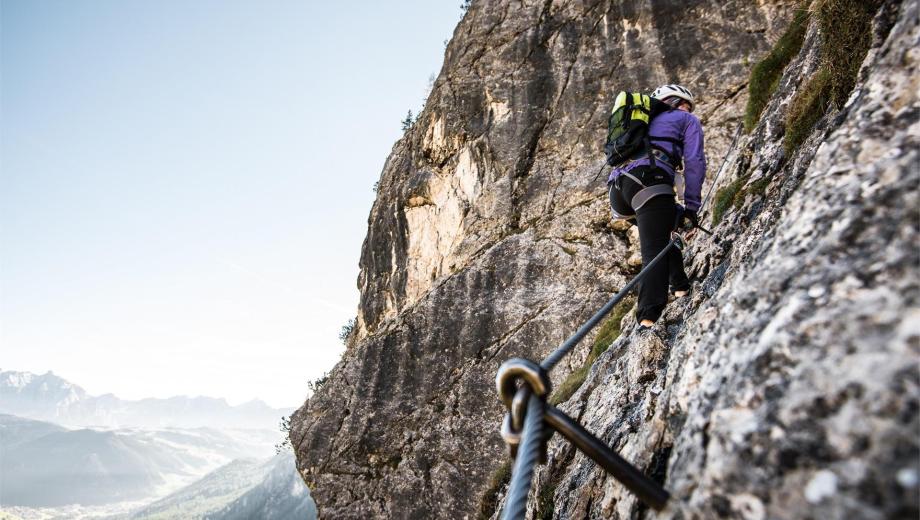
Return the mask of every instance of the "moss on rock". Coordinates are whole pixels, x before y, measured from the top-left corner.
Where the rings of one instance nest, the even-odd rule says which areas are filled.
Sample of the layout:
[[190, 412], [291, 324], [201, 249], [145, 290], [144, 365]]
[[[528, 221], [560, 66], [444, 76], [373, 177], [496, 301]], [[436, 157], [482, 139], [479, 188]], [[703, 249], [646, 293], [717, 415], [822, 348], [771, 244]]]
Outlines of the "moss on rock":
[[725, 212], [734, 205], [735, 199], [747, 180], [748, 176], [744, 176], [717, 190], [713, 201], [712, 214], [712, 224], [717, 225], [721, 220]]
[[806, 0], [801, 3], [797, 9], [790, 25], [774, 46], [768, 55], [756, 64], [752, 70], [749, 81], [749, 95], [744, 118], [744, 127], [746, 132], [750, 132], [756, 125], [762, 112], [776, 89], [785, 67], [801, 49], [807, 29], [809, 17], [808, 7], [811, 0]]
[[569, 374], [566, 378], [553, 393], [549, 400], [550, 404], [557, 405], [568, 400], [583, 384], [592, 365], [609, 347], [620, 334], [622, 320], [635, 303], [635, 296], [629, 296], [618, 303], [611, 312], [609, 316], [601, 325], [590, 352], [583, 365]]
[[499, 494], [504, 487], [509, 483], [512, 474], [513, 460], [507, 459], [498, 466], [493, 472], [490, 477], [488, 488], [480, 500], [477, 518], [480, 520], [486, 520], [491, 517], [497, 507], [499, 498]]
[[837, 109], [842, 108], [856, 83], [858, 71], [869, 49], [872, 39], [872, 19], [883, 2], [879, 0], [821, 0], [815, 5], [821, 36], [821, 62], [819, 68], [796, 94], [789, 106], [786, 117], [786, 131], [783, 144], [787, 155], [794, 153], [810, 134], [815, 125], [824, 115], [831, 105]]

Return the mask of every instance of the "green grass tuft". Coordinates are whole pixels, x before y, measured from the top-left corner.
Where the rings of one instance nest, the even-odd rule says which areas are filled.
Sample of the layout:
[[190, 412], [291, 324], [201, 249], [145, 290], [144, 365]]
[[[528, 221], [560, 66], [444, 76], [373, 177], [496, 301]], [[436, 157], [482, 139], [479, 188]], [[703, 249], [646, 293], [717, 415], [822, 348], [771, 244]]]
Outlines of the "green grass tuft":
[[718, 190], [713, 203], [712, 224], [717, 225], [723, 217], [725, 212], [731, 208], [740, 209], [749, 194], [761, 197], [765, 194], [766, 190], [772, 179], [771, 177], [765, 176], [757, 180], [746, 186], [750, 178], [750, 173], [746, 173], [728, 185]]
[[791, 155], [806, 139], [814, 126], [823, 116], [829, 104], [832, 86], [830, 82], [830, 75], [826, 69], [820, 69], [796, 94], [789, 106], [786, 116], [786, 132], [784, 136], [783, 145], [787, 155]]
[[480, 520], [486, 520], [490, 518], [495, 511], [498, 505], [498, 495], [502, 488], [509, 483], [512, 473], [513, 461], [508, 459], [501, 464], [490, 476], [489, 485], [480, 502], [477, 518]]
[[788, 156], [794, 153], [810, 134], [815, 124], [822, 118], [829, 107], [842, 108], [856, 83], [859, 68], [869, 49], [872, 39], [872, 20], [883, 0], [822, 0], [817, 4], [816, 9], [821, 36], [821, 63], [818, 70], [796, 94], [789, 106], [786, 118], [786, 132], [783, 145]]
[[[753, 182], [750, 186], [745, 189], [745, 194], [749, 193], [758, 196], [762, 196], [765, 194], [767, 186], [769, 185], [772, 179], [768, 175], [764, 175], [763, 177]], [[740, 205], [740, 201], [736, 200], [736, 206]], [[743, 198], [740, 199], [743, 201]]]
[[584, 382], [590, 369], [590, 365], [586, 364], [581, 367], [571, 372], [553, 393], [548, 402], [554, 406], [568, 400], [580, 387]]
[[721, 220], [725, 212], [735, 204], [735, 199], [748, 179], [748, 176], [743, 176], [728, 185], [717, 190], [713, 203], [712, 210], [712, 225], [717, 225]]
[[541, 520], [552, 520], [554, 511], [554, 495], [559, 483], [554, 481], [548, 483], [540, 491], [537, 502], [537, 510], [535, 513], [535, 518]]
[[591, 351], [586, 361], [588, 365], [593, 364], [609, 347], [621, 333], [621, 323], [623, 319], [635, 303], [635, 296], [628, 296], [615, 306], [608, 318], [602, 323], [598, 333], [593, 343]]
[[609, 347], [621, 332], [621, 322], [635, 303], [635, 296], [630, 296], [625, 298], [616, 305], [608, 317], [601, 325], [590, 352], [582, 367], [578, 368], [568, 375], [564, 381], [555, 390], [549, 400], [550, 404], [557, 405], [568, 400], [580, 387], [584, 383], [592, 365]]
[[785, 67], [800, 50], [807, 30], [809, 16], [808, 7], [811, 0], [806, 0], [801, 3], [797, 9], [790, 25], [774, 46], [768, 55], [755, 65], [751, 72], [749, 83], [749, 96], [745, 112], [744, 127], [746, 132], [750, 132], [756, 125], [762, 112], [775, 91]]
[[856, 83], [858, 71], [871, 45], [872, 39], [872, 18], [884, 2], [880, 0], [824, 0], [818, 7], [818, 15], [822, 38], [822, 66], [829, 75], [831, 101], [838, 109], [843, 106]]

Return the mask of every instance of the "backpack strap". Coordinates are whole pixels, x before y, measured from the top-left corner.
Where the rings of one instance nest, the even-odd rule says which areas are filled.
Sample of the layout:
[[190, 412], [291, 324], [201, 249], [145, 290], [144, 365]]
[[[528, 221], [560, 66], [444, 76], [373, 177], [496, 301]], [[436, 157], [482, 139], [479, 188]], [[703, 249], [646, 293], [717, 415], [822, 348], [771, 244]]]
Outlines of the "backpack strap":
[[[680, 168], [680, 165], [674, 163], [671, 157], [672, 152], [663, 148], [663, 147], [656, 144], [650, 144], [651, 148], [658, 150], [663, 153], [667, 158], [666, 162], [671, 166], [676, 169]], [[661, 136], [649, 136], [649, 140], [669, 142], [677, 146], [683, 146], [683, 141], [679, 139]], [[654, 156], [650, 152], [649, 157]]]
[[646, 150], [646, 154], [648, 158], [651, 167], [656, 168], [657, 166], [654, 155], [652, 152], [652, 146], [650, 140], [647, 135], [644, 139]]

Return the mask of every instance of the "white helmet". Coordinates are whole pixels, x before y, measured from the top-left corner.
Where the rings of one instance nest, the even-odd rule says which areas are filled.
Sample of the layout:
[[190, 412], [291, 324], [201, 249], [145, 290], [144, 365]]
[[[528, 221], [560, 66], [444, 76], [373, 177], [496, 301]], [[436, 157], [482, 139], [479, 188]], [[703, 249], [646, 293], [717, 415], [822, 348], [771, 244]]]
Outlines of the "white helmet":
[[664, 100], [670, 97], [677, 97], [687, 101], [692, 105], [695, 105], [694, 96], [690, 91], [681, 85], [673, 84], [669, 84], [658, 87], [652, 94], [651, 97], [661, 100]]

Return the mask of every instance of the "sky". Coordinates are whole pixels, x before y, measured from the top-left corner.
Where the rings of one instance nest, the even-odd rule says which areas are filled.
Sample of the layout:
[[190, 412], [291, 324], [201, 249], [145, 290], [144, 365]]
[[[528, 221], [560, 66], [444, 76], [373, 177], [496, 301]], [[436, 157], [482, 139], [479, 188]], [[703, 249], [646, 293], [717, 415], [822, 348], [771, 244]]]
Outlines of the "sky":
[[332, 368], [344, 350], [337, 333], [356, 314], [358, 262], [377, 179], [408, 110], [420, 110], [432, 76], [440, 71], [445, 46], [462, 14], [458, 1], [349, 2], [257, 0], [0, 0], [0, 369], [55, 373], [95, 394], [112, 393], [124, 399], [184, 395], [222, 397], [235, 404], [258, 398], [274, 406], [299, 406], [308, 394], [307, 383]]

